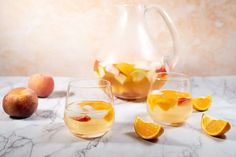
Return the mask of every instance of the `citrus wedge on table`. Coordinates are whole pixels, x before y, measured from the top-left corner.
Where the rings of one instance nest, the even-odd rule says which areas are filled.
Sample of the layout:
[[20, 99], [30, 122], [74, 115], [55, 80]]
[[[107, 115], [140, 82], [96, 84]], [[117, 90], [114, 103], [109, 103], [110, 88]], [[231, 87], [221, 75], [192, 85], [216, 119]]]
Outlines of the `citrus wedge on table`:
[[201, 97], [195, 98], [192, 100], [193, 108], [198, 111], [206, 111], [211, 105], [212, 101], [212, 97], [210, 96], [203, 96], [205, 97]]
[[162, 126], [152, 123], [147, 122], [142, 119], [141, 118], [137, 116], [134, 123], [134, 128], [137, 135], [142, 138], [147, 140], [159, 138], [158, 137], [163, 134], [164, 130]]
[[207, 134], [211, 136], [220, 136], [224, 135], [227, 131], [229, 131], [231, 127], [230, 123], [226, 121], [221, 119], [217, 119], [213, 117], [211, 117], [205, 114], [202, 114], [201, 123], [201, 127], [203, 131]]

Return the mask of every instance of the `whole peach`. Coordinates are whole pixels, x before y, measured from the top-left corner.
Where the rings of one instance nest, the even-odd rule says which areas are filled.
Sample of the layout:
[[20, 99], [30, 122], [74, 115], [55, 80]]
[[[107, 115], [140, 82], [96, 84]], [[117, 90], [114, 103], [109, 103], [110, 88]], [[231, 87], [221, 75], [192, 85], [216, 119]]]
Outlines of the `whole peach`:
[[28, 87], [35, 91], [37, 93], [38, 97], [45, 98], [43, 97], [47, 97], [53, 92], [54, 86], [54, 82], [53, 77], [45, 74], [35, 74], [31, 76], [30, 77], [28, 81]]
[[6, 94], [3, 99], [3, 108], [6, 113], [10, 116], [14, 118], [26, 118], [30, 116], [36, 111], [38, 104], [38, 98], [36, 93], [32, 90], [28, 88], [20, 87], [21, 88], [17, 88], [13, 89]]

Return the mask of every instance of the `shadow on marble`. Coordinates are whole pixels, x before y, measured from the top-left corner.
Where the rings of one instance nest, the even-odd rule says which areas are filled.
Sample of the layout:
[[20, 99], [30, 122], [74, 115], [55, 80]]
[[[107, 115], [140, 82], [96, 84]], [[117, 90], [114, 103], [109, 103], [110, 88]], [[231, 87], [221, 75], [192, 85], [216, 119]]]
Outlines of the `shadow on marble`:
[[[10, 116], [7, 115], [7, 114], [3, 114], [0, 116], [0, 121], [4, 122], [3, 121], [6, 122], [6, 121], [13, 121], [14, 119], [11, 118]], [[20, 119], [15, 119], [15, 120], [20, 120]], [[23, 120], [21, 119], [21, 120]]]
[[226, 137], [224, 137], [228, 140], [231, 140], [236, 141], [236, 129], [232, 128], [231, 129], [227, 134], [226, 132]]
[[137, 136], [135, 132], [128, 132], [124, 134], [134, 139], [144, 143], [145, 144], [149, 145], [155, 143], [159, 142], [158, 141], [158, 139], [147, 140], [141, 139], [141, 138]]
[[229, 140], [236, 141], [236, 132], [235, 132], [231, 134], [227, 133], [224, 135], [216, 137], [211, 136], [204, 134], [206, 136], [210, 138], [216, 142], [224, 142], [225, 140]]
[[[98, 138], [88, 139], [80, 138], [73, 135], [65, 125], [64, 122], [59, 122], [57, 123], [53, 123], [44, 127], [43, 130], [43, 136], [45, 136], [44, 138], [48, 140], [48, 143], [69, 143], [84, 142], [86, 143], [94, 140]], [[99, 138], [101, 138], [100, 136]]]
[[48, 109], [43, 110], [39, 109], [33, 114], [33, 115], [27, 118], [19, 118], [11, 117], [6, 114], [5, 113], [0, 115], [0, 120], [3, 121], [15, 121], [13, 120], [18, 121], [16, 120], [21, 121], [27, 121], [42, 120], [49, 120], [56, 119], [57, 117], [57, 115], [55, 111]]
[[133, 128], [133, 124], [131, 123], [122, 123], [116, 122], [118, 123], [115, 123], [112, 129], [107, 134], [102, 137], [103, 139], [101, 140], [105, 143], [109, 142], [110, 143], [135, 143], [139, 142], [140, 144], [147, 145], [152, 145], [158, 142], [158, 140], [150, 140], [150, 141], [139, 138], [136, 134]]
[[51, 99], [50, 98], [54, 99], [55, 98], [59, 98], [66, 97], [66, 91], [62, 90], [60, 91], [55, 91], [47, 98]]
[[43, 109], [39, 109], [28, 119], [31, 120], [41, 120], [45, 119], [46, 120], [51, 119], [55, 119], [57, 115], [55, 111], [50, 109], [46, 109], [42, 110]]
[[118, 143], [122, 144], [133, 143], [138, 143], [142, 145], [146, 145], [148, 146], [158, 144], [164, 145], [175, 146], [180, 147], [178, 146], [188, 147], [188, 144], [184, 141], [178, 141], [168, 136], [169, 135], [164, 133], [164, 134], [156, 140], [151, 141], [145, 140], [142, 139], [137, 136], [133, 128], [133, 124], [131, 123], [116, 123], [112, 129], [112, 131], [108, 134], [103, 137], [103, 142], [106, 143]]

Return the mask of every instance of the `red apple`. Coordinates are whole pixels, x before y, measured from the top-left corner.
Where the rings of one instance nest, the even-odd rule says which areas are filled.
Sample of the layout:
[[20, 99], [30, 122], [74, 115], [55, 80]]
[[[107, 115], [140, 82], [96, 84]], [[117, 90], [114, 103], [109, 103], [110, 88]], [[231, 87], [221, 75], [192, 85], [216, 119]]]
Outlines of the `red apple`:
[[21, 88], [17, 88], [13, 89], [6, 94], [3, 99], [3, 108], [6, 113], [10, 116], [14, 118], [26, 118], [30, 116], [36, 111], [38, 104], [38, 98], [36, 93], [32, 90], [28, 88], [20, 87]]
[[53, 77], [45, 74], [35, 74], [31, 76], [30, 77], [28, 81], [28, 87], [35, 91], [37, 93], [38, 97], [45, 98], [43, 97], [47, 97], [53, 92], [54, 86], [54, 82]]

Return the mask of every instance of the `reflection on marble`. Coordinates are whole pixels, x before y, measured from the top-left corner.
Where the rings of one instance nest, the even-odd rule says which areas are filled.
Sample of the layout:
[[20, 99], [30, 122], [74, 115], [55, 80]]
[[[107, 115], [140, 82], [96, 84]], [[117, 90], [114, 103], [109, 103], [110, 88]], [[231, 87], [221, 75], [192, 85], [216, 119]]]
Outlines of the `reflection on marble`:
[[[55, 78], [56, 85], [55, 92], [49, 98], [43, 99], [39, 99], [39, 106], [37, 112], [29, 118], [21, 120], [14, 120], [9, 118], [0, 107], [0, 157], [14, 156], [23, 157], [31, 156], [35, 157], [48, 156], [46, 157], [71, 156], [75, 157], [110, 156], [118, 157], [122, 156], [133, 157], [144, 156], [157, 157], [161, 156], [166, 157], [197, 157], [201, 156], [214, 157], [236, 157], [236, 118], [235, 114], [236, 108], [236, 76], [226, 77], [200, 77], [192, 79], [192, 91], [193, 95], [205, 94], [210, 93], [213, 95], [213, 105], [206, 113], [210, 115], [225, 119], [231, 122], [232, 126], [231, 130], [227, 133], [224, 139], [211, 137], [202, 133], [200, 126], [200, 121], [201, 113], [195, 111], [184, 126], [178, 127], [165, 127], [165, 133], [156, 141], [147, 141], [139, 139], [135, 134], [133, 128], [133, 122], [136, 114], [150, 121], [150, 117], [147, 115], [145, 103], [140, 103], [128, 102], [117, 99], [115, 101], [116, 121], [111, 131], [102, 137], [90, 140], [80, 139], [72, 136], [64, 125], [63, 119], [63, 115], [65, 99], [64, 94], [69, 78]], [[24, 77], [0, 77], [0, 104], [3, 97], [9, 89], [19, 86], [25, 86], [27, 79]]]

